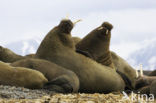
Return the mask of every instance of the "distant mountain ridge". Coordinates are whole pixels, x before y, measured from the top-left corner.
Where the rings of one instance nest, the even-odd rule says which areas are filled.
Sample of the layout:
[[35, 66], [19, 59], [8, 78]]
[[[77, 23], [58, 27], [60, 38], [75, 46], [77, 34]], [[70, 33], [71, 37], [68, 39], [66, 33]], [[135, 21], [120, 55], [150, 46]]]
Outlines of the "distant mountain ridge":
[[40, 43], [40, 40], [36, 39], [30, 39], [26, 40], [23, 40], [11, 43], [10, 43], [4, 46], [10, 49], [16, 53], [24, 56], [25, 55], [32, 53], [35, 53]]
[[142, 64], [144, 69], [149, 70], [155, 70], [156, 68], [156, 40], [154, 40], [149, 43], [147, 44], [149, 45], [145, 45], [145, 47], [134, 52], [130, 55], [129, 56], [127, 60], [129, 61], [131, 65], [135, 65], [136, 66], [140, 64]]

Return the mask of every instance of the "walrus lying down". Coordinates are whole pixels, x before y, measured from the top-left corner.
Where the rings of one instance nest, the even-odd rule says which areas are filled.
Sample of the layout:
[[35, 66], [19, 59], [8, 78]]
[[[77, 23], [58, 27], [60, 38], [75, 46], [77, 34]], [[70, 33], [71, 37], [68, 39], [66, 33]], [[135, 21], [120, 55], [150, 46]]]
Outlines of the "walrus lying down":
[[0, 61], [2, 61], [8, 63], [12, 63], [19, 60], [29, 58], [33, 58], [34, 54], [31, 54], [24, 56], [19, 55], [10, 50], [10, 49], [0, 46]]
[[0, 46], [0, 61], [7, 62], [7, 63], [11, 63], [21, 59], [24, 59], [24, 57], [20, 55], [18, 55], [9, 49], [7, 48], [3, 48], [5, 47]]
[[156, 96], [156, 76], [142, 76], [140, 77], [139, 77], [136, 83], [136, 90], [140, 92], [142, 94], [149, 94], [147, 95], [151, 94], [155, 94], [153, 95]]
[[[62, 20], [59, 25], [53, 28], [46, 36], [41, 43], [38, 49], [36, 54], [36, 58], [44, 59], [55, 63], [65, 68], [74, 72], [78, 77], [80, 82], [80, 86], [79, 91], [82, 92], [87, 92], [92, 93], [96, 92], [107, 93], [115, 91], [120, 91], [124, 90], [125, 87], [124, 82], [118, 73], [116, 73], [115, 69], [111, 69], [110, 67], [102, 65], [89, 58], [86, 58], [85, 56], [75, 52], [75, 46], [70, 33], [73, 27], [73, 23], [69, 20]], [[106, 32], [105, 30], [102, 32]]]
[[48, 82], [48, 81], [44, 76], [43, 74], [38, 71], [29, 69], [30, 68], [18, 67], [13, 67], [7, 64], [8, 63], [0, 62], [0, 84], [3, 85], [7, 85], [18, 86], [32, 89], [36, 89], [43, 88], [44, 84]]
[[[33, 59], [32, 58], [28, 59], [23, 59], [15, 62], [9, 65], [16, 67], [24, 67], [39, 71], [48, 79], [48, 83], [45, 84], [43, 88], [57, 92], [63, 92], [61, 93], [68, 92], [77, 92], [79, 88], [79, 80], [76, 74], [75, 73], [64, 68], [53, 63], [46, 60], [37, 59]], [[33, 76], [32, 77], [33, 79]]]
[[[103, 23], [103, 24], [89, 33], [83, 38], [81, 39], [77, 37], [72, 37], [73, 40], [75, 45], [76, 45], [76, 51], [81, 54], [85, 55], [85, 56], [90, 58], [94, 60], [103, 65], [106, 65], [111, 67], [112, 68], [116, 69], [117, 71], [122, 77], [125, 82], [127, 88], [133, 90], [135, 88], [136, 78], [136, 74], [135, 69], [134, 69], [122, 58], [114, 52], [109, 50], [110, 41], [111, 35], [111, 30], [113, 27], [110, 23], [106, 22]], [[108, 32], [103, 32], [100, 30], [104, 29], [104, 30]]]

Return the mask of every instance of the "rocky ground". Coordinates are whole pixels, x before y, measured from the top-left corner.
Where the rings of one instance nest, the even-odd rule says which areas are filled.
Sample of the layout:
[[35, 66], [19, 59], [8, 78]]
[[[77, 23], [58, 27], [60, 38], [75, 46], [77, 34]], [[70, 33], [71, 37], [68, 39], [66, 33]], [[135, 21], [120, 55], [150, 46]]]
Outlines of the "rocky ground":
[[124, 97], [123, 94], [119, 93], [101, 94], [96, 93], [94, 94], [83, 94], [78, 93], [74, 94], [61, 94], [48, 91], [44, 90], [32, 90], [24, 88], [11, 86], [6, 86], [0, 85], [0, 103], [141, 103], [146, 103], [145, 101], [137, 102], [139, 101], [134, 101], [132, 102], [132, 100], [131, 98], [127, 99], [123, 98]]

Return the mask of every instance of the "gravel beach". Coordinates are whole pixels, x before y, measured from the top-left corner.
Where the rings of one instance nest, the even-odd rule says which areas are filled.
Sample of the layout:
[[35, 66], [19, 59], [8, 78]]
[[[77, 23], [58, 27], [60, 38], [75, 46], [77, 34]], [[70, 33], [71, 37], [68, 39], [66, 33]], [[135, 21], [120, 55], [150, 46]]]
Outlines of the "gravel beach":
[[[42, 90], [33, 90], [20, 87], [10, 86], [6, 86], [0, 85], [0, 103], [147, 103], [144, 100], [139, 102], [140, 101], [133, 101], [130, 99], [126, 99], [122, 97], [124, 97], [123, 94], [119, 93], [101, 94], [97, 93], [93, 94], [80, 93], [72, 94], [64, 94], [56, 93], [52, 91]], [[155, 102], [151, 102], [149, 103], [153, 103]]]

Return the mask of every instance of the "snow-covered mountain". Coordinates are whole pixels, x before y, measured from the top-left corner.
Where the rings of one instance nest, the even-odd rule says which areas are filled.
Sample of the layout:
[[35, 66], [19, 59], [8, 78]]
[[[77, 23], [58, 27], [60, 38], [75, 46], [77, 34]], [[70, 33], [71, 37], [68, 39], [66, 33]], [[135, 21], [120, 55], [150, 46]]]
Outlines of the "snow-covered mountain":
[[41, 40], [35, 38], [35, 39], [22, 40], [20, 41], [10, 43], [6, 45], [5, 46], [5, 47], [10, 49], [16, 53], [24, 56], [25, 55], [32, 53], [35, 53], [39, 45]]
[[[143, 42], [142, 41], [143, 48], [140, 49], [130, 54], [126, 60], [128, 61], [128, 63], [134, 67], [136, 67], [140, 64], [143, 64], [143, 69], [150, 70], [156, 69], [156, 40], [151, 41]], [[11, 43], [10, 43], [4, 46], [10, 49], [16, 53], [22, 55], [30, 54], [31, 53], [35, 53], [41, 41], [41, 39], [37, 38], [32, 38], [34, 39], [23, 40]]]
[[144, 69], [147, 70], [152, 70], [156, 69], [156, 40], [153, 40], [145, 44], [142, 44], [144, 47], [132, 53], [131, 52], [131, 56], [130, 54], [128, 59], [127, 59], [130, 64], [134, 66], [136, 66], [140, 64], [142, 64]]

